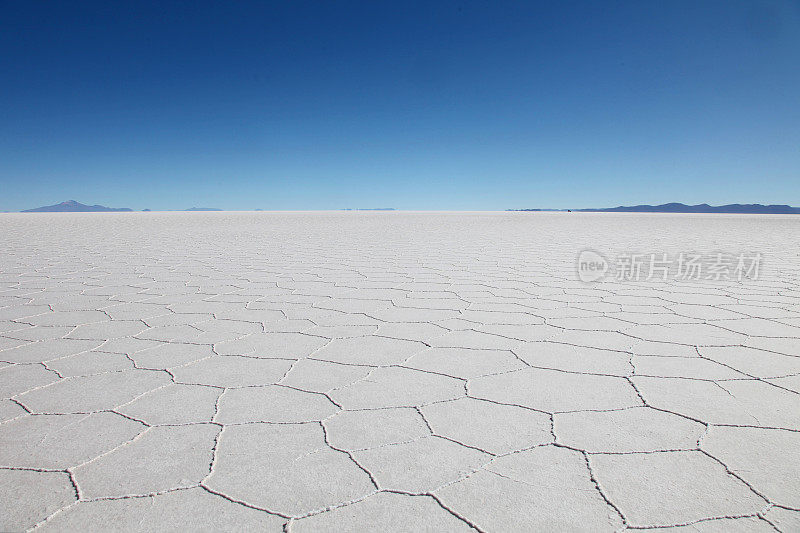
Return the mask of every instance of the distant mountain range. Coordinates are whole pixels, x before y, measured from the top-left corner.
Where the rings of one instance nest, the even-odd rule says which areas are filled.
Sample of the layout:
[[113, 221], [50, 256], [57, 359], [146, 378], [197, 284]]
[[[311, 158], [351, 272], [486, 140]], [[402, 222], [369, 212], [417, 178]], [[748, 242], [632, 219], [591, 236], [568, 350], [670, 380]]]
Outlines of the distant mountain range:
[[731, 204], [719, 206], [712, 206], [708, 204], [688, 205], [680, 203], [666, 203], [668, 204], [654, 205], [620, 206], [610, 208], [568, 209], [518, 209], [510, 211], [565, 211], [588, 212], [630, 212], [653, 213], [727, 213], [750, 214], [800, 214], [800, 208], [792, 207], [788, 205], [738, 204]]
[[[129, 212], [134, 211], [130, 208], [112, 208], [100, 205], [88, 205], [82, 204], [74, 200], [70, 200], [58, 204], [30, 209], [21, 211], [26, 213], [45, 212]], [[222, 209], [205, 207], [192, 207], [184, 211], [222, 211]], [[150, 211], [148, 208], [142, 211]]]
[[[750, 214], [800, 214], [800, 208], [787, 205], [739, 204], [731, 204], [719, 206], [712, 206], [708, 204], [688, 205], [680, 203], [669, 203], [658, 205], [621, 206], [608, 208], [560, 209], [511, 209], [507, 211], [523, 211], [530, 212], [553, 211], [599, 212], [666, 213], [727, 213]], [[21, 211], [30, 213], [39, 212], [132, 212], [131, 208], [112, 208], [100, 205], [85, 205], [73, 200], [69, 200], [58, 204]], [[222, 211], [222, 209], [207, 207], [192, 207], [184, 211]], [[393, 211], [394, 208], [351, 209], [345, 209], [345, 211]]]
[[129, 212], [133, 210], [129, 208], [111, 208], [100, 205], [85, 205], [73, 200], [69, 200], [58, 204], [25, 210], [21, 212]]
[[731, 204], [719, 206], [712, 206], [708, 204], [688, 205], [680, 203], [669, 203], [655, 206], [651, 205], [621, 206], [612, 208], [592, 209], [581, 209], [577, 211], [622, 212], [648, 212], [671, 213], [732, 213], [755, 214], [800, 214], [800, 209], [786, 205], [739, 204]]

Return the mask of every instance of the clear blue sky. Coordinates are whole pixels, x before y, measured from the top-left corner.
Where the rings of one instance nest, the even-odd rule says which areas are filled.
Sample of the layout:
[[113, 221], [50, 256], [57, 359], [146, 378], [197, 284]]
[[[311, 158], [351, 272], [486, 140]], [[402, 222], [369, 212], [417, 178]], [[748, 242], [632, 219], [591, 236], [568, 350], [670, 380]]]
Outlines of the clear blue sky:
[[379, 207], [407, 209], [501, 209], [521, 207], [597, 207], [675, 201], [714, 204], [744, 202], [800, 204], [800, 2], [793, 0], [760, 1], [500, 2], [221, 2], [42, 2], [25, 0], [0, 3], [0, 210], [17, 210], [70, 200], [114, 206], [161, 209], [209, 206], [231, 209], [325, 209]]

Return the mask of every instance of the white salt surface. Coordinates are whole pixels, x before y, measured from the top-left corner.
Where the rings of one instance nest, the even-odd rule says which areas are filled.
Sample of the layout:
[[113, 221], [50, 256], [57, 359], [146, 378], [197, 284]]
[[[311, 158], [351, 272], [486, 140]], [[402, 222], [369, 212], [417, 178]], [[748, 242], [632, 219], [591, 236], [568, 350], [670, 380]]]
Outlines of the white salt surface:
[[[440, 531], [607, 531], [683, 525], [674, 531], [798, 531], [800, 522], [800, 217], [778, 216], [542, 213], [222, 213], [1, 214], [0, 224], [0, 530], [182, 530], [399, 531], [426, 529]], [[612, 274], [593, 284], [578, 281], [576, 259], [587, 247], [610, 261], [627, 254], [762, 254], [757, 279], [738, 279], [731, 271], [718, 279], [616, 279]]]

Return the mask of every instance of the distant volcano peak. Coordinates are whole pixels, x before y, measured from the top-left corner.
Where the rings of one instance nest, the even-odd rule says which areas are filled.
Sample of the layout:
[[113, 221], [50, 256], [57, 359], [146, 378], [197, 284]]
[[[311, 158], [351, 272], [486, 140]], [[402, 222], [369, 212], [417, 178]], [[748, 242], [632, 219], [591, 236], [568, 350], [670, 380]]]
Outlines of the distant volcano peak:
[[58, 204], [25, 210], [21, 212], [128, 212], [133, 210], [129, 208], [111, 208], [100, 205], [88, 205], [82, 204], [74, 200], [68, 200]]

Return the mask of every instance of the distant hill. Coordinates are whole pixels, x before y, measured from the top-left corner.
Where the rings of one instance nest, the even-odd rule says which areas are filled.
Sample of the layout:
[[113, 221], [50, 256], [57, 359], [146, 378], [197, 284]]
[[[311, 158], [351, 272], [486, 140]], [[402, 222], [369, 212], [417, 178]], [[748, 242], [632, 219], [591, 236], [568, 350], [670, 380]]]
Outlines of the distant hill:
[[221, 211], [223, 210], [218, 208], [202, 207], [194, 207], [184, 210], [187, 211]]
[[708, 204], [688, 205], [680, 203], [666, 203], [668, 204], [654, 205], [620, 206], [609, 208], [559, 209], [534, 208], [530, 209], [509, 209], [508, 211], [538, 212], [551, 211], [602, 212], [616, 212], [671, 213], [727, 213], [750, 214], [800, 214], [800, 208], [792, 207], [788, 205], [738, 204], [731, 204], [719, 206], [712, 206]]
[[573, 211], [590, 212], [643, 212], [666, 213], [729, 213], [752, 214], [800, 214], [800, 209], [786, 205], [739, 204], [731, 204], [719, 206], [712, 206], [708, 204], [688, 205], [680, 203], [669, 203], [654, 206], [650, 205], [624, 206], [610, 208], [588, 209], [578, 209]]
[[133, 210], [129, 208], [111, 208], [100, 205], [85, 205], [73, 200], [69, 200], [58, 204], [25, 210], [21, 212], [129, 212]]

